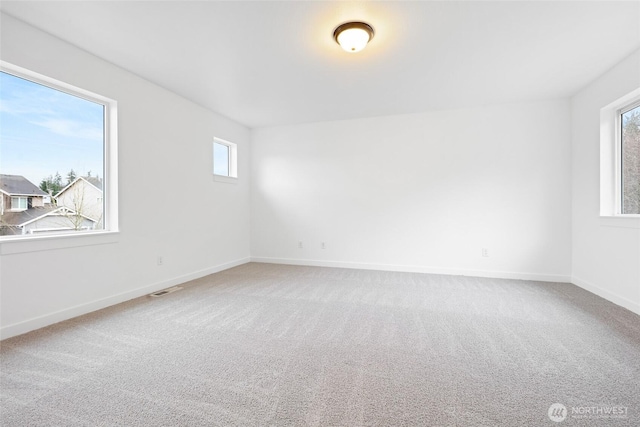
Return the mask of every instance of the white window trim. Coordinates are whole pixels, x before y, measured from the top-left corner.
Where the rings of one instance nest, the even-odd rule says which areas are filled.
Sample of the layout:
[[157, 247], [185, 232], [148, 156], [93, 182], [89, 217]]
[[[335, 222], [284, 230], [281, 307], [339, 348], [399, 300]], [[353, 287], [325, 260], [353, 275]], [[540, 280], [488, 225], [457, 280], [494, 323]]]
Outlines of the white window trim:
[[617, 110], [616, 115], [616, 168], [615, 172], [616, 176], [615, 201], [618, 213], [617, 215], [634, 218], [635, 217], [640, 218], [640, 214], [622, 214], [623, 203], [622, 186], [623, 185], [622, 178], [622, 167], [623, 169], [622, 160], [622, 115], [640, 106], [640, 95], [638, 95], [634, 101]]
[[27, 234], [22, 237], [0, 241], [0, 255], [5, 256], [15, 254], [64, 249], [76, 247], [89, 246], [118, 243], [119, 239], [119, 233], [111, 231], [75, 231], [71, 234], [47, 235]]
[[600, 210], [601, 224], [605, 226], [640, 228], [640, 214], [624, 214], [620, 211], [622, 207], [621, 180], [621, 114], [640, 104], [640, 87], [630, 93], [616, 100], [600, 110]]
[[213, 159], [214, 145], [215, 143], [227, 146], [229, 154], [229, 176], [216, 174], [213, 168], [213, 163], [212, 166], [213, 180], [217, 182], [236, 184], [238, 179], [237, 160], [238, 157], [237, 152], [237, 144], [228, 141], [220, 138], [214, 137], [212, 145], [212, 161]]
[[114, 243], [119, 232], [118, 215], [118, 148], [117, 101], [106, 97], [4, 61], [0, 60], [0, 71], [35, 82], [71, 95], [104, 105], [104, 147], [103, 194], [108, 200], [104, 207], [104, 230], [96, 231], [95, 230], [78, 232], [72, 235], [66, 234], [39, 236], [35, 235], [13, 236], [1, 236], [0, 241], [0, 254], [4, 255], [74, 247], [110, 243]]
[[[10, 197], [11, 201], [11, 205], [9, 210], [15, 212], [23, 211], [28, 209], [28, 198], [25, 196], [12, 196]], [[19, 206], [18, 207], [14, 207], [14, 199], [18, 199], [18, 205], [20, 205], [20, 200], [24, 200], [25, 201], [24, 205], [26, 206], [23, 208]]]

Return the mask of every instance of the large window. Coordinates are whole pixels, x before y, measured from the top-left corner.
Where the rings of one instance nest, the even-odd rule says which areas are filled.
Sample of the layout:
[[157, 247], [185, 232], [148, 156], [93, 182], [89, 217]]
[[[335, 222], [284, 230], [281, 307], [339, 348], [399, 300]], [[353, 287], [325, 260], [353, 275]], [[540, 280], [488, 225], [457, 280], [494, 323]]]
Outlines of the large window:
[[8, 210], [0, 209], [0, 238], [53, 234], [117, 230], [116, 117], [116, 102], [107, 98], [4, 62], [0, 62], [0, 194], [3, 199], [0, 206], [11, 206]]
[[601, 109], [600, 114], [600, 217], [614, 217], [615, 225], [634, 227], [640, 226], [640, 161], [640, 87]]
[[619, 124], [620, 122], [620, 186], [621, 192], [620, 197], [622, 214], [640, 214], [640, 102], [621, 110]]

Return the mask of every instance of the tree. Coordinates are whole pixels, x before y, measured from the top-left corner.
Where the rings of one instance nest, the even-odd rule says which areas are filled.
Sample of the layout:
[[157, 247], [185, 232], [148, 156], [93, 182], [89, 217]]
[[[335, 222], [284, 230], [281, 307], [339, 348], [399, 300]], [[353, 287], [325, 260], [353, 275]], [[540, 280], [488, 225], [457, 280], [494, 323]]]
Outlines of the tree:
[[66, 179], [67, 177], [67, 185], [71, 184], [77, 177], [77, 176], [74, 170], [72, 168], [68, 173]]
[[622, 150], [622, 177], [623, 213], [628, 214], [640, 214], [640, 106], [623, 115]]
[[60, 210], [58, 213], [60, 219], [59, 224], [60, 227], [76, 230], [86, 229], [88, 227], [93, 229], [96, 225], [101, 227], [103, 211], [102, 206], [97, 201], [102, 195], [102, 193], [96, 194], [94, 193], [101, 190], [95, 190], [94, 186], [88, 183], [83, 179], [79, 179], [56, 198], [56, 203]]
[[42, 180], [39, 186], [42, 190], [52, 195], [55, 195], [61, 191], [64, 187], [72, 183], [77, 177], [77, 175], [74, 169], [71, 169], [66, 176], [66, 183], [63, 184], [63, 180], [61, 176], [57, 170], [55, 175], [50, 175]]
[[[39, 188], [52, 196], [52, 202], [59, 208], [49, 214], [55, 219], [48, 218], [56, 228], [71, 230], [78, 230], [102, 228], [103, 213], [101, 184], [96, 191], [92, 183], [88, 183], [83, 179], [77, 180], [78, 176], [73, 168], [66, 175], [67, 182], [63, 185], [63, 180], [59, 172], [42, 179]], [[13, 234], [10, 226], [0, 217], [0, 235]], [[87, 174], [87, 178], [91, 177], [90, 170]], [[67, 187], [63, 194], [59, 193]], [[101, 180], [96, 175], [95, 179]], [[75, 182], [73, 186], [69, 185]]]
[[42, 180], [40, 184], [40, 189], [52, 195], [56, 194], [63, 189], [62, 178], [57, 171], [54, 176], [50, 175]]
[[80, 230], [86, 221], [84, 211], [85, 202], [84, 191], [78, 184], [66, 191], [73, 190], [73, 195], [71, 203], [71, 206], [65, 206], [62, 216], [69, 226], [75, 230]]

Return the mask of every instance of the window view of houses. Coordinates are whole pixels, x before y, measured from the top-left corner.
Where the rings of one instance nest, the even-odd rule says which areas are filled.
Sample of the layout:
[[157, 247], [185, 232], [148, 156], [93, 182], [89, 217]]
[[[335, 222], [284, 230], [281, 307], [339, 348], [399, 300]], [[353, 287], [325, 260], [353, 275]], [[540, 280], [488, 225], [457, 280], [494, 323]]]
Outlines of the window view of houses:
[[636, 107], [622, 114], [622, 118], [621, 122], [622, 126], [621, 133], [622, 133], [621, 152], [622, 157], [621, 161], [622, 177], [622, 214], [640, 214], [640, 105]]
[[0, 193], [2, 197], [0, 201], [0, 235], [4, 236], [13, 235], [28, 235], [52, 233], [71, 232], [83, 230], [99, 230], [103, 228], [103, 194], [102, 181], [99, 177], [85, 176], [79, 176], [70, 181], [55, 194], [46, 191], [46, 180], [43, 180], [40, 188], [23, 176], [0, 174]]
[[[46, 85], [2, 71], [0, 78], [0, 236], [28, 236], [104, 229], [104, 216], [103, 179], [90, 171], [104, 171], [104, 106]], [[52, 171], [70, 171], [63, 177], [57, 172], [52, 175]]]

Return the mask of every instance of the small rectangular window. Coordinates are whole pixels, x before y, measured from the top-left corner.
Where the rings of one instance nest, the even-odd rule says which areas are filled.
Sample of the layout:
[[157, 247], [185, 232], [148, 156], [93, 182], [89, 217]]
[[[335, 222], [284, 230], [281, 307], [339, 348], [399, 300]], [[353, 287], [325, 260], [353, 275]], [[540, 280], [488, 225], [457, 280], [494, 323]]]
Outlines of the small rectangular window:
[[214, 138], [213, 147], [213, 171], [214, 177], [229, 178], [237, 178], [237, 144], [232, 143], [218, 138]]
[[229, 146], [216, 142], [214, 142], [214, 174], [224, 176], [229, 176]]
[[27, 198], [25, 197], [11, 197], [11, 209], [14, 210], [27, 210]]
[[622, 214], [640, 214], [640, 105], [634, 105], [634, 106], [623, 109], [620, 116], [621, 133], [620, 148], [620, 166], [621, 210]]

